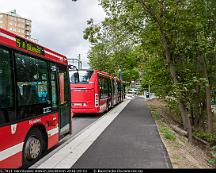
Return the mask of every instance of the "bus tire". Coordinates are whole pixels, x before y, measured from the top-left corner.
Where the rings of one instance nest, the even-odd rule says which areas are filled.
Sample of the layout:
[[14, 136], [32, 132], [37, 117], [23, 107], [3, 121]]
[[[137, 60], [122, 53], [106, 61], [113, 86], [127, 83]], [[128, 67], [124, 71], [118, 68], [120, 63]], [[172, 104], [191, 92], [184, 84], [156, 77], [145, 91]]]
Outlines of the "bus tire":
[[45, 141], [43, 137], [42, 133], [39, 129], [35, 128], [33, 128], [28, 134], [25, 141], [23, 151], [23, 167], [26, 168], [28, 167], [40, 159], [42, 155], [42, 153], [45, 147]]

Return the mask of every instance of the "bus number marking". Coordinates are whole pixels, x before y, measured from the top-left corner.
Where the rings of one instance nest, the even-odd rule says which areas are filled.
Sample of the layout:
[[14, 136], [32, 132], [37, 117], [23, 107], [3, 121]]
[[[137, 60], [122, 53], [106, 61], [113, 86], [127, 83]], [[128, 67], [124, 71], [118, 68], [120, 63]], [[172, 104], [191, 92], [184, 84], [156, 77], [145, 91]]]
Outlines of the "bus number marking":
[[43, 112], [44, 114], [47, 113], [51, 112], [51, 107], [45, 107], [47, 108], [43, 108]]
[[44, 55], [44, 48], [28, 41], [18, 37], [16, 37], [16, 46], [20, 48], [22, 48], [29, 51], [40, 55]]

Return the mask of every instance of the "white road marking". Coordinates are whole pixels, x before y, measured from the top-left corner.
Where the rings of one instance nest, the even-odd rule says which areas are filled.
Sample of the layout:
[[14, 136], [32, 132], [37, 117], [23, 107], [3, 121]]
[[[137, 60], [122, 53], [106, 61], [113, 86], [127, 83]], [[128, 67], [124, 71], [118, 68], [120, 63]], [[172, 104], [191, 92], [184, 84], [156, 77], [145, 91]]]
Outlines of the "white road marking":
[[63, 168], [68, 169], [72, 167], [75, 163], [82, 155], [92, 144], [100, 135], [109, 125], [119, 114], [126, 106], [130, 101], [131, 100], [126, 100], [115, 108], [113, 109], [98, 120], [91, 126], [73, 140], [66, 145], [65, 146], [65, 147], [61, 149], [47, 160], [38, 166], [37, 168], [41, 169], [46, 168]]

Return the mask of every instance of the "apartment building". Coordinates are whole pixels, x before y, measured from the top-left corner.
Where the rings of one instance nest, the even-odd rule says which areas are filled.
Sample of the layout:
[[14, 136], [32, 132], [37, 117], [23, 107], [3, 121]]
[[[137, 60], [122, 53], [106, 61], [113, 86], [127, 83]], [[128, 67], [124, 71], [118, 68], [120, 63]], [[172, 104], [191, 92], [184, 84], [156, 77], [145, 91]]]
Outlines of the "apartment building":
[[0, 11], [0, 27], [12, 32], [29, 39], [31, 38], [31, 20], [27, 19], [22, 17], [16, 13], [16, 10], [14, 10], [7, 13], [1, 13]]

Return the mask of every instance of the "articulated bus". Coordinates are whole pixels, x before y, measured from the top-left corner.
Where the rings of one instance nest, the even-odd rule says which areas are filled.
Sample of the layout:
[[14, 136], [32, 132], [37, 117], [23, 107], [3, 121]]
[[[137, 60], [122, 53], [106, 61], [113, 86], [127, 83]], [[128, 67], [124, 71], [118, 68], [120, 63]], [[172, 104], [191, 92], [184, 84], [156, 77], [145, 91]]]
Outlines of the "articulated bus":
[[62, 137], [71, 132], [71, 113], [70, 90], [69, 76], [68, 69], [68, 65], [66, 57], [49, 49], [45, 48], [26, 39], [0, 28], [0, 142], [0, 168], [11, 168], [28, 167], [40, 158], [44, 152], [57, 144]]
[[115, 77], [113, 77], [109, 74], [108, 73], [96, 70], [81, 70], [77, 71], [77, 70], [70, 69], [69, 72], [70, 76], [70, 80], [71, 86], [70, 84], [71, 92], [71, 98], [74, 98], [71, 100], [72, 110], [73, 114], [80, 113], [102, 113], [109, 110], [110, 108], [123, 101], [123, 93], [122, 84], [121, 80], [120, 80]]

